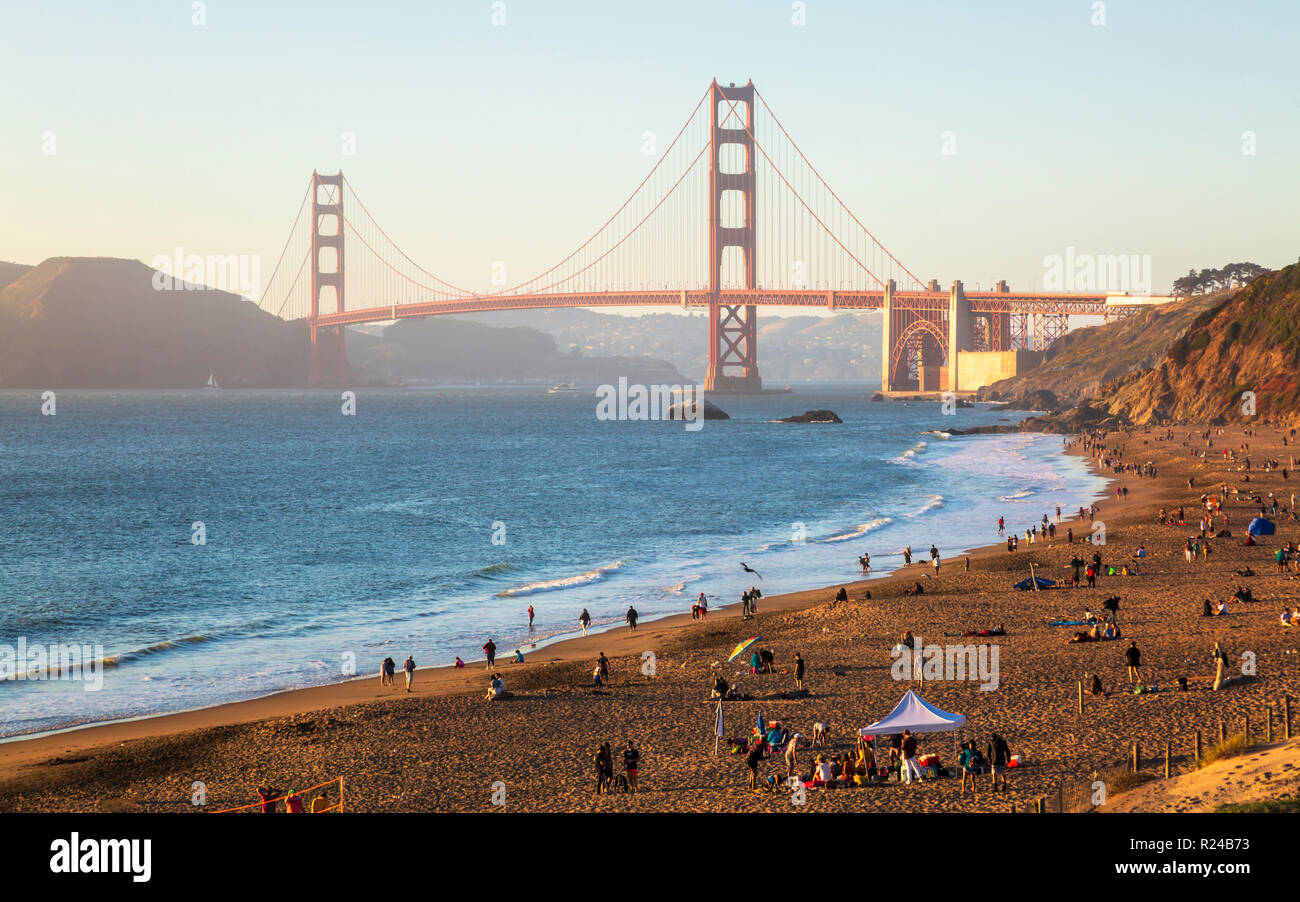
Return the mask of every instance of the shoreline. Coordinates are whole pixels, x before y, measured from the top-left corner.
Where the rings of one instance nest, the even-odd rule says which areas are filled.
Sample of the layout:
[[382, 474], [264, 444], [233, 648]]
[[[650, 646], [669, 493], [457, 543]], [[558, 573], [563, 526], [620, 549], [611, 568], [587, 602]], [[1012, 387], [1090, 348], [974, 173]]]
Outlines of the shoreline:
[[[404, 696], [404, 677], [395, 676], [395, 687], [379, 687], [377, 673], [314, 686], [283, 689], [260, 696], [202, 707], [89, 723], [0, 739], [0, 780], [39, 759], [58, 754], [74, 754], [137, 740], [165, 737], [200, 729], [254, 723], [273, 718], [290, 717], [355, 704], [377, 704], [398, 694]], [[499, 656], [494, 667], [510, 686], [512, 674], [535, 668], [593, 660], [602, 652], [614, 657], [638, 653], [646, 639], [663, 640], [700, 621], [693, 621], [687, 612], [642, 621], [636, 633], [619, 624], [588, 635], [565, 635], [526, 653], [524, 665], [517, 664], [508, 652]], [[853, 593], [915, 580], [916, 575], [930, 572], [929, 563], [918, 555], [909, 568], [901, 565], [879, 575], [763, 597], [760, 610], [762, 614], [795, 611], [828, 602], [841, 585]], [[461, 669], [449, 664], [417, 667], [411, 697], [441, 696], [483, 692], [491, 671], [477, 659]], [[957, 566], [961, 559], [968, 556], [973, 564], [1005, 552], [1005, 545], [999, 542], [971, 547], [945, 560], [945, 567]], [[1055, 454], [1082, 459], [1090, 473], [1106, 483], [1097, 493], [1104, 499], [1116, 476], [1101, 472], [1094, 461], [1074, 445], [1054, 449]], [[739, 601], [710, 608], [706, 624], [740, 618]], [[1076, 522], [1063, 512], [1062, 529]]]
[[[927, 560], [880, 578], [847, 582], [848, 603], [832, 604], [835, 585], [764, 599], [753, 622], [741, 622], [736, 606], [715, 609], [703, 624], [683, 613], [628, 630], [566, 640], [519, 665], [500, 665], [510, 694], [497, 702], [483, 700], [490, 672], [481, 665], [420, 671], [412, 694], [362, 679], [189, 712], [0, 745], [0, 812], [203, 812], [191, 800], [192, 785], [202, 780], [210, 810], [248, 805], [260, 784], [284, 789], [346, 779], [349, 812], [494, 812], [493, 792], [508, 785], [510, 811], [565, 813], [621, 811], [763, 813], [791, 810], [783, 792], [752, 792], [739, 748], [759, 715], [810, 736], [815, 723], [825, 724], [825, 753], [852, 753], [861, 728], [888, 714], [908, 689], [920, 691], [926, 703], [967, 718], [957, 734], [918, 736], [922, 749], [949, 764], [957, 742], [1002, 735], [1023, 761], [1002, 792], [961, 793], [956, 779], [807, 794], [810, 812], [1030, 812], [1050, 800], [1066, 810], [1091, 811], [1096, 779], [1117, 779], [1131, 750], [1140, 744], [1146, 764], [1167, 748], [1174, 771], [1194, 774], [1193, 750], [1224, 726], [1278, 724], [1300, 691], [1299, 631], [1278, 625], [1278, 612], [1296, 598], [1300, 567], [1275, 568], [1274, 551], [1297, 536], [1300, 520], [1284, 508], [1276, 519], [1278, 537], [1244, 546], [1242, 526], [1260, 511], [1255, 495], [1290, 495], [1294, 481], [1264, 460], [1288, 461], [1293, 449], [1285, 429], [1240, 427], [1112, 431], [1088, 454], [1077, 440], [1068, 450], [1107, 484], [1096, 517], [1107, 544], [1092, 546], [1088, 521], [1063, 516], [1057, 530], [1073, 526], [1077, 539], [975, 548], [968, 571], [954, 554], [935, 575]], [[923, 687], [896, 670], [897, 644], [906, 630], [929, 649], [986, 648], [995, 669], [926, 675]], [[592, 749], [633, 740], [642, 753], [641, 788], [635, 795], [595, 794], [591, 778]], [[1230, 487], [1213, 529], [1230, 525], [1236, 536], [1213, 538], [1213, 554], [1186, 561], [1184, 546], [1196, 533], [1200, 494]], [[1072, 624], [1111, 595], [1118, 597], [1122, 642], [1078, 642]], [[775, 658], [774, 670], [758, 674], [726, 653], [756, 633]], [[741, 690], [724, 710], [726, 747], [718, 748], [710, 689], [719, 676]], [[1097, 554], [1108, 562], [1094, 588], [1068, 585], [1072, 559]], [[1215, 689], [1215, 643], [1252, 666]], [[1040, 591], [1012, 591], [1031, 571], [1066, 583]], [[1006, 516], [1017, 531], [1052, 511], [1020, 506]], [[1142, 651], [1141, 692], [1124, 663], [1130, 641]], [[590, 667], [599, 651], [610, 658], [609, 679], [595, 687]], [[779, 755], [760, 762], [762, 775], [782, 779], [787, 769]], [[1263, 776], [1260, 792], [1281, 798], [1291, 783]], [[1203, 603], [1228, 601], [1231, 616], [1201, 616]], [[1113, 469], [1113, 457], [1132, 468], [1151, 462], [1158, 474]], [[1182, 506], [1190, 516], [1175, 524], [1156, 515]], [[794, 655], [806, 663], [802, 689], [794, 684]], [[1148, 811], [1166, 804], [1134, 796], [1131, 804]], [[1233, 600], [1242, 586], [1254, 592], [1253, 602]], [[1097, 695], [1080, 691], [1095, 677], [1103, 686]], [[1117, 784], [1104, 804], [1128, 794]], [[997, 628], [995, 640], [968, 639]], [[814, 751], [798, 756], [805, 773]]]

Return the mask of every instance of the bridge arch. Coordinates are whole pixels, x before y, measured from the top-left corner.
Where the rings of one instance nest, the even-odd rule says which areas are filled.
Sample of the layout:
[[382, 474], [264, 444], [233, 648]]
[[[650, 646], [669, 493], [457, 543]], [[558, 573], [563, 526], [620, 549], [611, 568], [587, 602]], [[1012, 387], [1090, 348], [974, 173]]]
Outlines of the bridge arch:
[[895, 386], [914, 382], [920, 388], [920, 380], [913, 375], [913, 365], [931, 365], [936, 352], [942, 356], [943, 365], [950, 364], [949, 339], [947, 331], [943, 326], [927, 318], [915, 318], [909, 322], [898, 337], [890, 351], [890, 384]]

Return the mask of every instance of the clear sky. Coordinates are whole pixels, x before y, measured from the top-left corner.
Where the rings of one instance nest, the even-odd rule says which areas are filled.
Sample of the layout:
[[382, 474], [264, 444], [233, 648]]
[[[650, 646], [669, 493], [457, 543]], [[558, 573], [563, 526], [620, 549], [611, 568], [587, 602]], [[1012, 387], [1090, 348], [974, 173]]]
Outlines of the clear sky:
[[[1276, 268], [1300, 257], [1300, 2], [1107, 0], [1101, 25], [1093, 0], [886, 3], [806, 0], [802, 26], [790, 1], [635, 3], [610, 0], [460, 0], [449, 2], [208, 0], [199, 26], [190, 0], [0, 0], [0, 259], [34, 264], [55, 254], [153, 258], [181, 245], [190, 254], [261, 254], [266, 270], [278, 255], [311, 171], [343, 169], [383, 227], [420, 263], [456, 283], [488, 289], [492, 261], [509, 259], [514, 275], [541, 269], [573, 250], [628, 195], [653, 162], [641, 153], [643, 132], [671, 138], [713, 77], [742, 84], [751, 77], [805, 152], [867, 226], [917, 275], [983, 285], [1004, 277], [1016, 288], [1042, 282], [1046, 255], [1150, 254], [1157, 292], [1189, 269], [1249, 260]], [[356, 133], [356, 155], [342, 154], [344, 131]]]

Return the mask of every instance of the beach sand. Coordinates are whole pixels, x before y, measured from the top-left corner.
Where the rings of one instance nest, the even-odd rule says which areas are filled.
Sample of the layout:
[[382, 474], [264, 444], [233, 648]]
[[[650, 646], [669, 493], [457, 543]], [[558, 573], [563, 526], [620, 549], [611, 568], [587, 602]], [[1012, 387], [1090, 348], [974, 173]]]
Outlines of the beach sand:
[[[829, 725], [829, 752], [851, 750], [857, 729], [889, 713], [909, 687], [938, 707], [970, 718], [961, 736], [986, 745], [991, 729], [1002, 734], [1027, 765], [1010, 771], [1008, 793], [991, 794], [983, 777], [974, 796], [959, 797], [957, 779], [806, 793], [805, 811], [1007, 811], [1043, 798], [1086, 796], [1093, 777], [1124, 761], [1136, 740], [1150, 763], [1171, 742], [1176, 767], [1184, 766], [1198, 728], [1210, 746], [1223, 719], [1236, 731], [1245, 715], [1262, 736], [1267, 705], [1281, 734], [1280, 699], [1300, 691], [1299, 628], [1282, 628], [1277, 614], [1300, 598], [1296, 576], [1277, 574], [1271, 556], [1281, 542], [1296, 540], [1300, 525], [1278, 517], [1278, 533], [1249, 548], [1238, 545], [1258, 507], [1235, 495], [1227, 506], [1234, 538], [1216, 539], [1208, 562], [1185, 563], [1182, 542], [1196, 533], [1199, 497], [1222, 482], [1276, 495], [1285, 507], [1299, 480], [1259, 466], [1269, 456], [1289, 467], [1291, 450], [1273, 428], [1243, 440], [1241, 428], [1213, 430], [1211, 456], [1192, 460], [1188, 446], [1205, 449], [1199, 430], [1181, 426], [1167, 442], [1163, 430], [1111, 434], [1127, 462], [1157, 464], [1158, 478], [1115, 477], [1129, 497], [1099, 501], [1107, 545], [1065, 544], [1066, 527], [1086, 536], [1089, 528], [1066, 509], [1055, 541], [1027, 545], [1022, 531], [1049, 511], [1034, 504], [1006, 505], [1007, 525], [1023, 535], [1018, 553], [997, 544], [974, 552], [969, 574], [957, 558], [947, 558], [937, 578], [926, 561], [883, 579], [847, 584], [851, 602], [831, 608], [836, 586], [761, 600], [758, 618], [742, 622], [737, 605], [711, 612], [705, 623], [692, 622], [688, 614], [556, 644], [529, 655], [526, 665], [497, 662], [514, 697], [487, 703], [484, 663], [418, 671], [414, 692], [379, 687], [377, 676], [201, 710], [0, 744], [0, 811], [190, 811], [194, 782], [205, 784], [208, 809], [250, 803], [261, 782], [286, 791], [344, 776], [349, 811], [795, 811], [788, 792], [751, 792], [742, 756], [714, 753], [715, 704], [707, 701], [716, 666], [754, 699], [724, 704], [727, 736], [748, 734], [760, 712], [810, 735], [814, 721]], [[900, 682], [891, 677], [892, 649], [907, 628], [931, 644], [997, 643], [1000, 685], [985, 692], [977, 681]], [[1011, 590], [1035, 566], [1038, 576], [1067, 576], [1067, 560], [1100, 550], [1107, 565], [1125, 563], [1139, 543], [1148, 550], [1139, 575], [1101, 577], [1098, 589]], [[595, 795], [592, 756], [602, 740], [618, 749], [631, 737], [642, 752], [641, 794]], [[798, 651], [808, 663], [809, 698], [791, 698], [792, 674], [750, 675], [725, 659], [734, 644], [757, 633], [785, 671]], [[1075, 619], [1113, 593], [1121, 597], [1122, 641], [1070, 644], [1073, 628], [1048, 626], [1054, 619]], [[1257, 673], [1216, 693], [1210, 688], [1215, 640], [1234, 658], [1253, 652]], [[1143, 679], [1161, 690], [1144, 696], [1127, 693], [1123, 653], [1132, 637], [1142, 651]], [[1239, 584], [1251, 588], [1258, 602], [1233, 604], [1227, 617], [1199, 618], [1203, 599], [1227, 598]], [[1107, 695], [1084, 698], [1084, 714], [1076, 713], [1078, 680], [1099, 672]], [[920, 749], [953, 759], [953, 734], [921, 736]], [[592, 689], [591, 665], [602, 650], [612, 661], [611, 684]], [[1188, 526], [1158, 526], [1156, 509], [1187, 507]], [[1249, 441], [1249, 474], [1218, 453]], [[1003, 624], [1008, 636], [963, 640], [955, 634]], [[911, 540], [918, 561], [940, 535], [916, 534]], [[771, 758], [759, 773], [785, 775], [780, 758]], [[655, 654], [654, 676], [641, 673], [646, 651]], [[1177, 691], [1178, 676], [1189, 677], [1190, 691]], [[1246, 565], [1257, 575], [1244, 579], [1233, 572]], [[903, 595], [918, 580], [926, 594]]]

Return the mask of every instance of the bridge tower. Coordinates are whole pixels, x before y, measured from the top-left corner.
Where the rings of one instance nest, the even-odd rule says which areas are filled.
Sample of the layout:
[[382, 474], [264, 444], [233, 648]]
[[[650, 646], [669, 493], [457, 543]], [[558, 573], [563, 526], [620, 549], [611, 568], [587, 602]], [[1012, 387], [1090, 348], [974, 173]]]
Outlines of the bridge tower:
[[[714, 79], [710, 89], [709, 205], [709, 347], [705, 389], [709, 391], [757, 391], [762, 387], [757, 363], [756, 308], [753, 304], [728, 305], [721, 302], [721, 271], [726, 248], [738, 248], [743, 257], [745, 290], [756, 290], [756, 189], [753, 130], [754, 120], [754, 87], [752, 81], [737, 89], [734, 84], [724, 88]], [[722, 220], [723, 192], [736, 191], [742, 194], [744, 216], [742, 225], [724, 226]], [[721, 149], [727, 145], [739, 145], [743, 151], [743, 170], [725, 173], [721, 167]], [[741, 114], [743, 105], [743, 127], [722, 127], [728, 118]]]
[[[333, 288], [337, 313], [345, 310], [344, 285], [344, 256], [343, 179], [341, 171], [334, 176], [322, 175], [314, 171], [312, 179], [312, 213], [310, 310], [308, 320], [310, 348], [309, 384], [318, 385], [322, 383], [321, 337], [318, 333], [317, 321], [322, 293], [325, 288]], [[336, 326], [327, 352], [332, 358], [329, 377], [341, 383], [347, 380], [347, 370], [343, 326]], [[324, 248], [335, 248], [335, 267], [329, 271], [322, 270], [321, 253]], [[332, 188], [336, 191], [326, 191], [326, 199], [322, 203], [321, 192], [323, 188]], [[333, 219], [330, 228], [322, 229], [325, 218]]]

